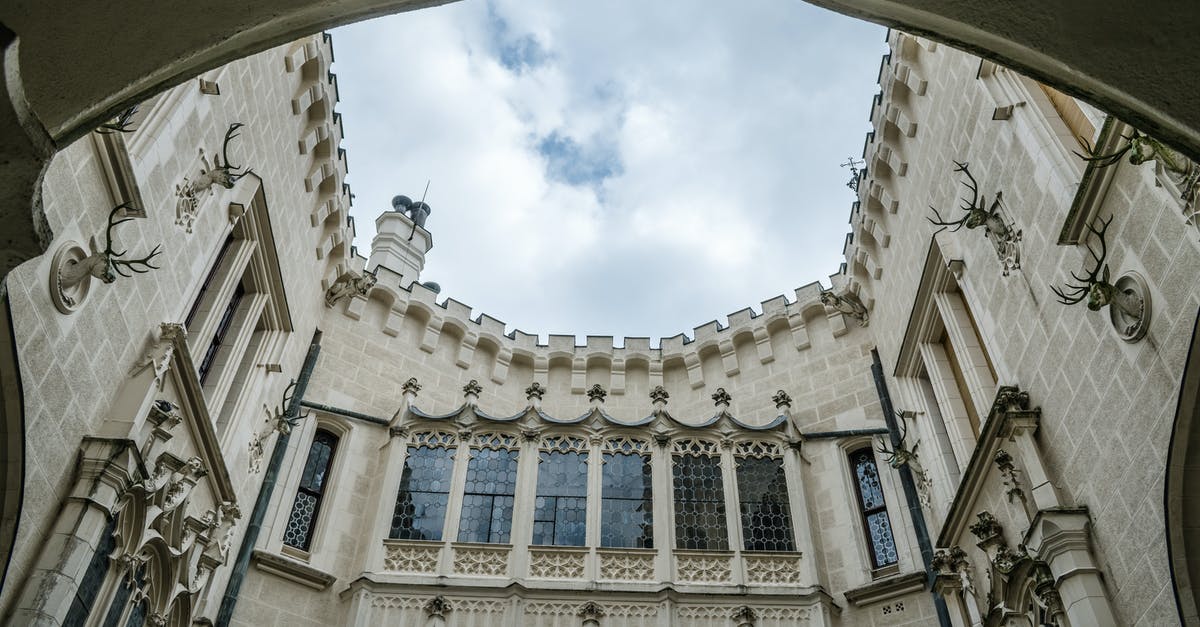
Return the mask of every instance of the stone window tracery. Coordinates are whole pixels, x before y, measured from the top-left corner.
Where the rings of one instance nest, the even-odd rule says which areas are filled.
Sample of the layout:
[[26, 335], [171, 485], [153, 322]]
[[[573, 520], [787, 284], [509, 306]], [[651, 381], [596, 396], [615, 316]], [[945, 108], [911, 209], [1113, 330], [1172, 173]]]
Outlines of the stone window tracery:
[[782, 459], [778, 456], [778, 447], [771, 443], [751, 442], [739, 444], [736, 462], [739, 508], [741, 519], [744, 549], [756, 551], [795, 551], [786, 479]]
[[316, 519], [320, 509], [338, 440], [336, 436], [326, 430], [317, 430], [307, 458], [291, 513], [284, 534], [284, 543], [295, 548], [307, 551], [311, 544]]
[[692, 440], [677, 440], [674, 444], [673, 477], [676, 548], [692, 550], [728, 550], [729, 546], [726, 518], [725, 499], [719, 446], [714, 441]]
[[854, 477], [863, 527], [868, 540], [873, 568], [878, 569], [898, 563], [898, 555], [880, 481], [878, 469], [872, 449], [868, 446], [851, 452], [849, 458]]
[[413, 437], [414, 444], [408, 447], [392, 519], [389, 537], [395, 539], [426, 540], [440, 540], [442, 536], [453, 473], [455, 448], [452, 435], [437, 433], [419, 433]]
[[510, 540], [519, 451], [515, 437], [507, 434], [476, 434], [472, 440], [460, 520], [458, 542], [506, 543]]
[[600, 546], [620, 548], [653, 548], [652, 469], [648, 442], [627, 438], [609, 438], [604, 444], [602, 478]]
[[539, 453], [539, 462], [537, 488], [534, 506], [533, 533], [532, 543], [536, 545], [583, 546], [586, 538], [588, 457], [587, 443], [583, 438], [567, 436], [545, 438]]

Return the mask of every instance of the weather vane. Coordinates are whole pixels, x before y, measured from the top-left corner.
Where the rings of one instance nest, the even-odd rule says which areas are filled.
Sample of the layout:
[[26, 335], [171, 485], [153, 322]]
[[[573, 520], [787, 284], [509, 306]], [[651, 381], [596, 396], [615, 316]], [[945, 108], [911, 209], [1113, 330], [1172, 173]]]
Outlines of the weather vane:
[[861, 160], [856, 160], [852, 157], [848, 157], [847, 163], [840, 164], [841, 167], [849, 167], [851, 171], [851, 177], [846, 186], [857, 193], [858, 187], [860, 180], [861, 172], [858, 168], [866, 163]]

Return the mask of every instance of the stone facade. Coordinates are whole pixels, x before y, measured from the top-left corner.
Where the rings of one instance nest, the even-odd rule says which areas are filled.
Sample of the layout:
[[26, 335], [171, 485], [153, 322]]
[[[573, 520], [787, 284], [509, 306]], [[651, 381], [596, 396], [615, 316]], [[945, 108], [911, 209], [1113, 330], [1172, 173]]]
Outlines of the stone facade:
[[[550, 336], [546, 345], [418, 281], [438, 221], [417, 225], [402, 211], [384, 211], [369, 260], [355, 254], [329, 38], [316, 35], [231, 64], [156, 97], [133, 116], [133, 132], [84, 137], [58, 155], [46, 177], [45, 208], [56, 238], [47, 253], [8, 276], [9, 307], [20, 360], [27, 432], [23, 509], [0, 603], [0, 617], [19, 624], [98, 624], [142, 613], [151, 624], [326, 625], [961, 625], [1162, 625], [1177, 621], [1163, 498], [1168, 445], [1200, 294], [1188, 279], [1200, 263], [1189, 162], [1159, 158], [1087, 163], [1074, 152], [1124, 149], [1118, 121], [1008, 70], [926, 40], [892, 31], [883, 64], [842, 267], [827, 290], [814, 283], [653, 345], [645, 338]], [[604, 521], [605, 465], [624, 453], [643, 460], [650, 503], [639, 546], [611, 542]], [[1101, 241], [1089, 229], [1111, 220], [1104, 236], [1112, 283], [1141, 299], [1133, 313], [1061, 304], [1051, 288], [1082, 280]], [[61, 271], [100, 250], [112, 208], [126, 202], [114, 249], [139, 257], [162, 246], [150, 272], [67, 284]], [[678, 470], [686, 459], [702, 459], [712, 516], [702, 534], [678, 503], [690, 485]], [[764, 510], [743, 498], [757, 487], [738, 481], [748, 458], [774, 469], [787, 497]], [[558, 452], [575, 456], [582, 494], [545, 496], [541, 480]], [[547, 498], [576, 499], [574, 536], [540, 513]], [[475, 538], [467, 498], [510, 499]], [[489, 456], [512, 462], [502, 477], [476, 480], [472, 462]], [[444, 454], [437, 483], [421, 486], [415, 459]], [[254, 173], [221, 183], [220, 168], [234, 163]], [[755, 525], [766, 526], [773, 543], [756, 544]], [[412, 492], [435, 495], [421, 514]], [[972, 214], [957, 207], [965, 189]]]

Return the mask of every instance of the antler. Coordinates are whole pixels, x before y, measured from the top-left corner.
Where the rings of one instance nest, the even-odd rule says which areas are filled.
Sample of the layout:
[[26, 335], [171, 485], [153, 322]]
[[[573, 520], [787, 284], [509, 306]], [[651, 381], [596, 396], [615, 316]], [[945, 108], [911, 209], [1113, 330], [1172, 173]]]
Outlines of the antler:
[[[975, 209], [978, 198], [978, 183], [968, 170], [969, 164], [965, 162], [955, 162], [954, 172], [963, 172], [969, 179], [969, 183], [964, 183], [972, 193], [972, 198], [965, 207], [959, 208], [965, 210], [968, 214], [957, 220], [951, 221], [945, 220], [937, 209], [930, 205], [930, 208], [937, 219], [926, 217], [933, 225], [952, 227], [951, 232], [956, 232], [962, 228], [970, 217], [971, 211]], [[964, 197], [963, 202], [968, 200]]]
[[252, 169], [247, 169], [242, 172], [237, 172], [242, 166], [234, 166], [228, 152], [228, 146], [233, 139], [240, 135], [236, 131], [246, 125], [242, 123], [236, 122], [231, 124], [225, 135], [222, 150], [223, 165], [218, 166], [227, 172], [231, 183], [236, 181], [245, 176], [252, 173]]
[[[1100, 250], [1098, 254], [1089, 242], [1084, 242], [1089, 254], [1095, 262], [1095, 267], [1091, 271], [1084, 270], [1087, 275], [1082, 277], [1074, 272], [1069, 273], [1078, 284], [1067, 282], [1063, 288], [1051, 285], [1051, 289], [1061, 303], [1068, 305], [1079, 303], [1087, 297], [1092, 286], [1098, 283], [1107, 283], [1109, 271], [1107, 266], [1104, 262], [1107, 256], [1105, 234], [1113, 218], [1111, 215], [1107, 220], [1100, 219], [1101, 226], [1098, 230], [1092, 223], [1087, 226], [1088, 230], [1099, 238], [1100, 244]], [[1103, 277], [1099, 276], [1103, 269]]]
[[95, 131], [102, 134], [111, 134], [115, 132], [128, 133], [136, 130], [129, 127], [132, 122], [132, 118], [137, 113], [139, 106], [135, 104], [120, 112], [113, 121], [107, 122], [100, 125]]
[[123, 260], [119, 258], [127, 254], [127, 249], [116, 253], [113, 249], [112, 238], [112, 232], [115, 227], [133, 219], [125, 218], [113, 221], [118, 211], [124, 209], [133, 209], [128, 203], [123, 203], [113, 208], [109, 216], [105, 236], [105, 247], [102, 253], [111, 263], [114, 271], [124, 277], [131, 277], [133, 274], [127, 274], [124, 269], [127, 269], [133, 273], [145, 273], [152, 269], [157, 270], [160, 266], [154, 266], [150, 261], [161, 253], [161, 244], [156, 245], [150, 253], [142, 258], [130, 260]]
[[907, 424], [905, 420], [904, 413], [900, 411], [895, 411], [899, 432], [899, 443], [893, 448], [888, 448], [882, 436], [879, 438], [876, 450], [881, 454], [888, 456], [885, 460], [889, 465], [894, 465], [899, 457], [903, 454], [908, 452], [906, 443], [907, 435]]
[[1130, 151], [1133, 146], [1133, 142], [1138, 136], [1135, 130], [1134, 137], [1122, 136], [1128, 143], [1122, 148], [1116, 151], [1107, 155], [1097, 155], [1095, 147], [1085, 138], [1079, 136], [1079, 140], [1083, 145], [1087, 155], [1072, 151], [1077, 156], [1087, 162], [1096, 164], [1100, 167], [1108, 167], [1118, 162], [1120, 158]]

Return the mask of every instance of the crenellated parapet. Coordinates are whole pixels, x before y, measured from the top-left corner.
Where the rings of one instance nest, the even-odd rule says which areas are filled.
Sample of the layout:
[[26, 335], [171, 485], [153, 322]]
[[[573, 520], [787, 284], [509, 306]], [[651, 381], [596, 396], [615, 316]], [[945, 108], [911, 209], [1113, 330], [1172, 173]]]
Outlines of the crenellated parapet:
[[[542, 344], [537, 335], [506, 327], [505, 323], [452, 298], [440, 299], [437, 289], [416, 281], [403, 288], [400, 274], [380, 265], [373, 270], [379, 281], [364, 295], [356, 295], [339, 304], [333, 311], [362, 324], [374, 324], [382, 336], [398, 337], [406, 327], [420, 353], [446, 355], [458, 369], [467, 370], [485, 360], [485, 376], [494, 384], [505, 384], [514, 360], [531, 366], [534, 380], [546, 381], [550, 369], [568, 372], [570, 393], [583, 394], [596, 370], [604, 371], [607, 391], [619, 395], [626, 393], [626, 373], [632, 368], [648, 371], [648, 386], [663, 385], [666, 371], [679, 372], [690, 390], [712, 387], [742, 374], [742, 370], [766, 368], [782, 356], [780, 352], [807, 352], [815, 342], [833, 346], [837, 339], [862, 325], [846, 312], [822, 303], [823, 288], [818, 282], [801, 287], [788, 296], [780, 295], [761, 303], [759, 313], [748, 307], [731, 314], [723, 321], [714, 320], [694, 328], [692, 333], [661, 338], [656, 348], [649, 337], [587, 336], [582, 345], [574, 335], [549, 335]], [[840, 277], [833, 277], [835, 291], [845, 288]], [[357, 257], [352, 267], [361, 272], [365, 261]]]

